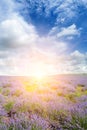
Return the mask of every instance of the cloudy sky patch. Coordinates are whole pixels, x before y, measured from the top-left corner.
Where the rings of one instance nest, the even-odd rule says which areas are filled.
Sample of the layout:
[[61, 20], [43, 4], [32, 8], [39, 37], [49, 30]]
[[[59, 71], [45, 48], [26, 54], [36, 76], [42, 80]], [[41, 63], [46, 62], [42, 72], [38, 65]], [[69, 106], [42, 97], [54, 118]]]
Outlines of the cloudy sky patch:
[[49, 1], [51, 0], [44, 1], [46, 0], [36, 0], [38, 1], [32, 0], [15, 0], [11, 0], [5, 1], [7, 0], [1, 0], [0, 7], [0, 74], [3, 75], [31, 75], [33, 72], [33, 70], [39, 67], [45, 71], [49, 74], [62, 73], [87, 73], [87, 66], [86, 68], [87, 60], [87, 36], [86, 38], [87, 32], [87, 4], [86, 0], [80, 0], [79, 2], [71, 0], [71, 1], [67, 0], [65, 1], [61, 0], [59, 1], [55, 0]]

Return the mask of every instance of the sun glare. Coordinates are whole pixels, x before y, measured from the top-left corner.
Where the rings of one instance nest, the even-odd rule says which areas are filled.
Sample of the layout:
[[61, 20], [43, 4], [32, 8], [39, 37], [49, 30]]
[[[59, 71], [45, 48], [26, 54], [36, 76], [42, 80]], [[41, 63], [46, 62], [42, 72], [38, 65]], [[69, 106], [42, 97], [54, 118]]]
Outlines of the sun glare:
[[33, 75], [35, 79], [40, 80], [41, 80], [45, 77], [45, 73], [41, 71], [36, 71]]

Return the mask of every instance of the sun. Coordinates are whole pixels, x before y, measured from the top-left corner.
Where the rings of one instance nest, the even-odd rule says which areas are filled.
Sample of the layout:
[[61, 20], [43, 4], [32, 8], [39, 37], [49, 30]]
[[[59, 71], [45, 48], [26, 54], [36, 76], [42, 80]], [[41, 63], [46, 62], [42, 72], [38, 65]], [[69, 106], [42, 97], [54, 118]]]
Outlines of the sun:
[[36, 71], [33, 73], [33, 77], [37, 80], [41, 80], [46, 76], [44, 72], [42, 71]]

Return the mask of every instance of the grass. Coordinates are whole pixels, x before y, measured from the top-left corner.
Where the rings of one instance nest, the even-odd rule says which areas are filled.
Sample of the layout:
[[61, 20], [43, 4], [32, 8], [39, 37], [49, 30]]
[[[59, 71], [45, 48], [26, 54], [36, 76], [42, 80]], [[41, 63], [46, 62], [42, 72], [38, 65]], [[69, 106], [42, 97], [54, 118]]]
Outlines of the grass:
[[83, 84], [78, 84], [77, 86], [82, 88], [86, 86]]
[[3, 88], [1, 86], [0, 89], [0, 93], [2, 93]]
[[87, 116], [83, 117], [81, 117], [76, 114], [77, 115], [73, 114], [71, 118], [72, 119], [65, 123], [67, 124], [64, 124], [63, 129], [64, 129], [67, 130], [65, 129], [76, 130], [87, 130]]
[[68, 94], [65, 96], [67, 100], [71, 101], [75, 103], [76, 103], [76, 94], [75, 93], [71, 93], [69, 94]]
[[8, 96], [10, 94], [10, 90], [7, 88], [3, 91], [2, 92], [2, 93], [4, 96]]
[[76, 103], [76, 98], [79, 98], [84, 95], [87, 95], [87, 89], [84, 88], [85, 86], [86, 85], [78, 84], [75, 92], [67, 94], [61, 93], [63, 92], [59, 92], [58, 95], [61, 96], [66, 97], [67, 100], [68, 98], [68, 100]]
[[9, 101], [3, 105], [5, 106], [4, 107], [7, 112], [11, 111], [13, 109], [14, 103], [13, 101]]
[[19, 97], [22, 93], [22, 91], [18, 89], [13, 93], [13, 96], [15, 96]]
[[4, 85], [3, 84], [3, 88], [8, 88], [12, 86], [10, 85], [12, 84], [8, 83]]
[[35, 124], [33, 124], [31, 128], [31, 130], [41, 130], [43, 129]]

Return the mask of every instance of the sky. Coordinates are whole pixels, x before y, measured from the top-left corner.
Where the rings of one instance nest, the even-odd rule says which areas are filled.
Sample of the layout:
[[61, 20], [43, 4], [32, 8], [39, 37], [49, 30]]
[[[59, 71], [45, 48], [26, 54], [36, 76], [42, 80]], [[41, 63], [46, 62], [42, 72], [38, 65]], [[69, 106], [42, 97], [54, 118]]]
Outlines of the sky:
[[87, 73], [87, 0], [36, 0], [1, 0], [0, 3], [0, 75], [31, 75], [35, 73], [37, 71], [42, 71], [46, 74], [72, 73]]

